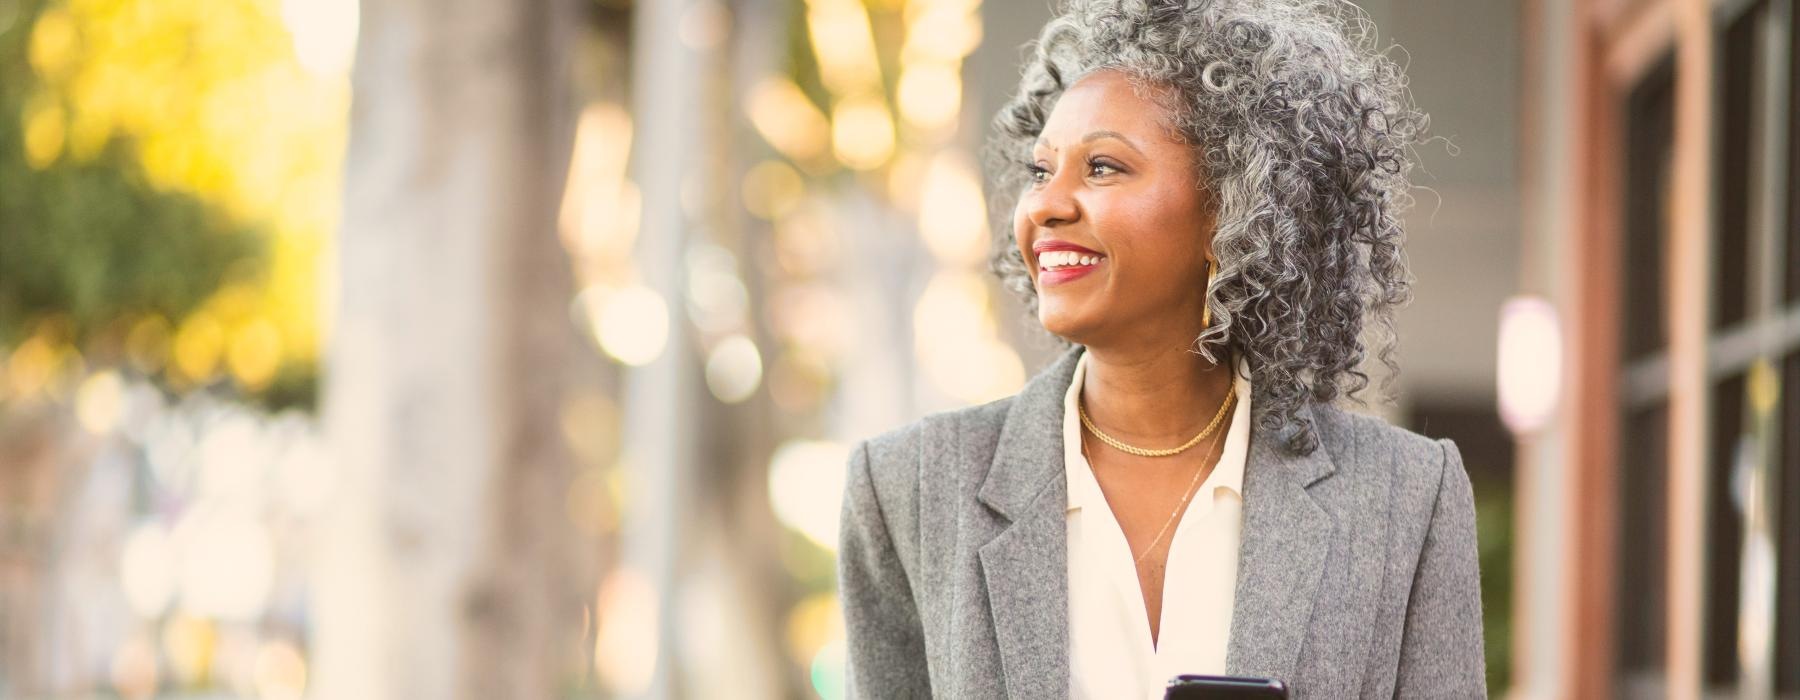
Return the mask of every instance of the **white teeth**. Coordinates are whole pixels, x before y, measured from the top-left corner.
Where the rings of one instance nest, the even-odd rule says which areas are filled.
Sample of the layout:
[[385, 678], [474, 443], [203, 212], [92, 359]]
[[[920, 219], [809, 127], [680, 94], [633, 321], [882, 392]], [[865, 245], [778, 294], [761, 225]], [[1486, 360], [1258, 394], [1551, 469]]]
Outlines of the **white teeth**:
[[1049, 251], [1039, 255], [1040, 266], [1046, 269], [1079, 265], [1084, 266], [1096, 264], [1100, 260], [1100, 256], [1086, 256], [1070, 251]]

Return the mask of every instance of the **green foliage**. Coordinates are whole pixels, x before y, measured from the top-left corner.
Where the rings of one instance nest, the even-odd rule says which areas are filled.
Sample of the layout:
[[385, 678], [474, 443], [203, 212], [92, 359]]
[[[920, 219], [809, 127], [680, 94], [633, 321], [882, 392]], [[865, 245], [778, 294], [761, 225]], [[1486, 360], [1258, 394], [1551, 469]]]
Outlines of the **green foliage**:
[[17, 345], [35, 319], [52, 314], [65, 315], [72, 322], [77, 345], [117, 317], [151, 312], [178, 319], [214, 293], [233, 264], [256, 264], [265, 254], [265, 240], [190, 196], [158, 191], [145, 180], [136, 161], [116, 140], [92, 163], [72, 163], [65, 157], [42, 171], [33, 170], [24, 157], [21, 119], [25, 100], [37, 83], [25, 55], [30, 28], [43, 3], [27, 2], [10, 28], [0, 35], [0, 347]]
[[1510, 680], [1512, 635], [1512, 592], [1514, 547], [1513, 538], [1514, 502], [1511, 484], [1497, 479], [1492, 479], [1475, 485], [1480, 574], [1483, 603], [1484, 630], [1487, 682], [1490, 693], [1499, 694]]

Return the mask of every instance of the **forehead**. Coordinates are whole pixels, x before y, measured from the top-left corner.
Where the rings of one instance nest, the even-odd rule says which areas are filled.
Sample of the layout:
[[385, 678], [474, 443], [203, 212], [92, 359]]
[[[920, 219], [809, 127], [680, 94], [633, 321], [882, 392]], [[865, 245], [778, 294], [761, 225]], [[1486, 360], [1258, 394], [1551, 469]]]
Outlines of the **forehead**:
[[1174, 134], [1170, 129], [1167, 109], [1152, 96], [1153, 87], [1135, 87], [1127, 75], [1115, 70], [1101, 70], [1087, 75], [1068, 88], [1055, 104], [1042, 132], [1042, 140], [1053, 146], [1080, 139], [1089, 132], [1100, 130], [1116, 131], [1142, 143], [1174, 142]]

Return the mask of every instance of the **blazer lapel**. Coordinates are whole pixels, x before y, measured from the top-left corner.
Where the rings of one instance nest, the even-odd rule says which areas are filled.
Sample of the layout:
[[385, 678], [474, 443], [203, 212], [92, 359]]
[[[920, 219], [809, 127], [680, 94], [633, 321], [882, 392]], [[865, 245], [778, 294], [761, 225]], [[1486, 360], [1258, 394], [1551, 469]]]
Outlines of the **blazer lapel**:
[[1038, 375], [1020, 392], [1004, 423], [988, 473], [977, 498], [1007, 522], [1003, 530], [978, 549], [1008, 697], [1060, 700], [1068, 696], [1068, 612], [1066, 515], [1067, 489], [1062, 447], [1062, 403], [1082, 348], [1074, 347]]
[[[1334, 520], [1308, 489], [1334, 472], [1336, 468], [1322, 443], [1310, 456], [1287, 453], [1276, 436], [1253, 431], [1244, 480], [1244, 511], [1233, 616], [1227, 651], [1228, 674], [1285, 679], [1292, 682], [1335, 529]], [[1325, 419], [1321, 411], [1307, 409], [1316, 420]]]

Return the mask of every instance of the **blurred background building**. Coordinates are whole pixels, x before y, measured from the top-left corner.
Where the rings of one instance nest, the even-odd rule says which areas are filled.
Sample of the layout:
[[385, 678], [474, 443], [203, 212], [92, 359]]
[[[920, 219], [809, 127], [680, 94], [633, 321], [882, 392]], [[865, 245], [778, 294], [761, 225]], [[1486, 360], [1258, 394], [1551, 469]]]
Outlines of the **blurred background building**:
[[1552, 420], [1526, 440], [1518, 483], [1519, 528], [1515, 668], [1526, 687], [1565, 690], [1583, 696], [1800, 695], [1800, 211], [1800, 54], [1794, 49], [1800, 23], [1791, 1], [1719, 2], [1636, 0], [1530, 3], [1526, 9], [1524, 140], [1525, 289], [1549, 299], [1560, 316], [1562, 393]]
[[[844, 461], [854, 442], [932, 412], [1014, 393], [1056, 350], [984, 269], [991, 220], [979, 156], [987, 121], [1016, 85], [1022, 49], [1052, 12], [1037, 0], [0, 0], [0, 698], [842, 697], [844, 639], [832, 568]], [[1800, 74], [1794, 0], [1368, 0], [1362, 3], [1407, 71], [1437, 139], [1422, 146], [1407, 248], [1418, 300], [1401, 314], [1400, 401], [1360, 408], [1461, 447], [1477, 493], [1490, 689], [1517, 698], [1800, 697]]]

